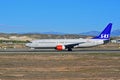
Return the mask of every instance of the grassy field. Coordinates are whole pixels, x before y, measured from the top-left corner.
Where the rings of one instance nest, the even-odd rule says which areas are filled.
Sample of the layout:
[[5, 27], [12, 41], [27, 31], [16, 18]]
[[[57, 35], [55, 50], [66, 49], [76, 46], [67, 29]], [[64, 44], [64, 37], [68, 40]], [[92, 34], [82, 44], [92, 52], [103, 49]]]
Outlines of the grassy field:
[[104, 53], [99, 53], [81, 54], [76, 53], [74, 54], [54, 54], [32, 54], [6, 54], [2, 53], [4, 54], [0, 54], [0, 80], [120, 80], [120, 54], [116, 53], [108, 53], [110, 54]]

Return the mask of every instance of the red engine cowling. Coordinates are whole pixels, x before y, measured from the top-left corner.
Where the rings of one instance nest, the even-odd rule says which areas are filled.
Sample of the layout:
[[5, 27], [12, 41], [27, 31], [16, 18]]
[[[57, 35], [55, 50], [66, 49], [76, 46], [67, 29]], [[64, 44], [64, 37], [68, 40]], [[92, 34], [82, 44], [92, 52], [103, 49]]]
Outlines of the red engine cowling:
[[56, 50], [64, 50], [65, 48], [65, 46], [63, 45], [57, 45], [56, 48]]

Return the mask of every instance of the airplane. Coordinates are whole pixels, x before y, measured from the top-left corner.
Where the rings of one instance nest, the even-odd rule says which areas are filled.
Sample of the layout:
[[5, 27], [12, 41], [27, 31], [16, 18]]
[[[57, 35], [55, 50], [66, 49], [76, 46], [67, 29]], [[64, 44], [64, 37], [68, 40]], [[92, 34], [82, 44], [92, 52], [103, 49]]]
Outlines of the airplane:
[[24, 44], [28, 47], [36, 49], [41, 49], [39, 48], [46, 49], [51, 48], [55, 49], [59, 51], [64, 50], [72, 51], [73, 48], [80, 48], [91, 47], [103, 44], [108, 43], [110, 39], [110, 35], [112, 26], [112, 23], [109, 23], [106, 27], [100, 34], [100, 35], [97, 36], [91, 39], [82, 39], [84, 38], [76, 39], [46, 39], [34, 40], [29, 43]]

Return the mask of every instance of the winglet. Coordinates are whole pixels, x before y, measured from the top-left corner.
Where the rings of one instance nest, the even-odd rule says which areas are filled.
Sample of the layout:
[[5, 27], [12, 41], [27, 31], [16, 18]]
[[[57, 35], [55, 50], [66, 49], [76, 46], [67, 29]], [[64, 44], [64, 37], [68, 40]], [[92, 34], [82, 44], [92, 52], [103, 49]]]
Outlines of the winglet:
[[112, 27], [112, 23], [109, 23], [105, 29], [101, 32], [99, 36], [94, 37], [93, 39], [100, 39], [109, 40], [110, 39], [110, 35]]

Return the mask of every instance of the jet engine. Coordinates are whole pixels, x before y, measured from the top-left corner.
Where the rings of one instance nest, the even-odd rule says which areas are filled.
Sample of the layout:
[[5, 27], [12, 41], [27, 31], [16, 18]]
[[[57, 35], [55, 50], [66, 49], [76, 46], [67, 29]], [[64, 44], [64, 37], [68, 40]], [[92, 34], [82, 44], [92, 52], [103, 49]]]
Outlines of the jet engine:
[[65, 46], [63, 45], [57, 45], [55, 49], [58, 50], [64, 50], [65, 48]]

